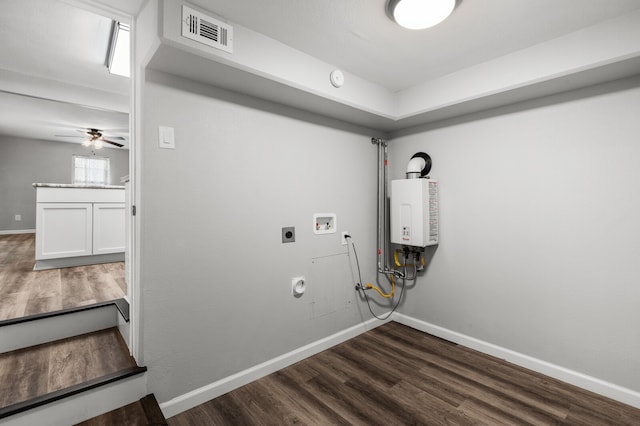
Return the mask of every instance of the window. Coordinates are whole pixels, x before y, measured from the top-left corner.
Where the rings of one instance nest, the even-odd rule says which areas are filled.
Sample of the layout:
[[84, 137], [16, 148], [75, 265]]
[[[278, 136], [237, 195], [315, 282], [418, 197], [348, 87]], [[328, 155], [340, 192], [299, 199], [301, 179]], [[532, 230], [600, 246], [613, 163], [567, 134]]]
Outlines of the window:
[[92, 156], [93, 157], [85, 156], [73, 155], [73, 184], [92, 185], [106, 185], [109, 183], [110, 167], [109, 158]]
[[114, 21], [111, 39], [111, 44], [107, 59], [108, 68], [110, 73], [126, 77], [130, 77], [130, 29], [129, 25]]

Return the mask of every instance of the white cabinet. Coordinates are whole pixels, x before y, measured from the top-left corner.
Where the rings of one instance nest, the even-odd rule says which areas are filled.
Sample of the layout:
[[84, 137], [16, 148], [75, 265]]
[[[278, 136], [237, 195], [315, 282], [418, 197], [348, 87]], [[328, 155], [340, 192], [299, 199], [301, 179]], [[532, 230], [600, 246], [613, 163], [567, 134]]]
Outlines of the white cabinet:
[[37, 231], [36, 238], [36, 259], [48, 259], [92, 255], [93, 251], [92, 234], [93, 208], [91, 203], [37, 203], [36, 226]]
[[120, 261], [124, 260], [125, 242], [125, 216], [124, 190], [108, 189], [37, 187], [36, 234], [36, 262], [35, 269], [43, 269]]
[[95, 203], [93, 206], [93, 255], [102, 254], [125, 252], [125, 203]]

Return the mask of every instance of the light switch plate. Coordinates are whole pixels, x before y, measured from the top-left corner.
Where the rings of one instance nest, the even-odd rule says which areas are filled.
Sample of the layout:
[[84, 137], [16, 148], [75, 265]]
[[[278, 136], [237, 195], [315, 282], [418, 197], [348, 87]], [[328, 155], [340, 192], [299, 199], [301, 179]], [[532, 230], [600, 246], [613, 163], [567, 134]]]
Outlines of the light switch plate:
[[159, 148], [170, 149], [175, 149], [175, 135], [174, 128], [170, 127], [163, 126], [159, 126], [158, 131]]

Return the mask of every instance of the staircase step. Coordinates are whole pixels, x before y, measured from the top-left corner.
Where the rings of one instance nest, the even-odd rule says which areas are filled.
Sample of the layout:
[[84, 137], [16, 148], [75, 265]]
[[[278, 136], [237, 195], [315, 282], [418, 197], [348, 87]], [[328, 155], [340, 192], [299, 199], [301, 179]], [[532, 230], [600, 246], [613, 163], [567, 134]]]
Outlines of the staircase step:
[[[61, 406], [69, 405], [68, 398], [75, 397], [96, 402], [95, 392], [99, 389], [114, 389], [117, 383], [123, 383], [137, 376], [143, 377], [147, 367], [138, 367], [117, 328], [112, 328], [93, 332], [16, 350], [0, 354], [0, 382], [4, 385], [0, 389], [0, 425], [6, 417], [13, 421], [17, 414], [27, 422], [21, 424], [38, 424], [29, 415], [37, 412], [39, 407], [50, 407], [49, 403]], [[98, 411], [90, 411], [87, 406], [74, 406], [83, 415], [70, 417], [59, 424], [70, 424], [68, 420], [81, 421], [131, 402], [141, 397], [146, 385], [146, 378], [141, 383], [137, 383], [128, 390], [106, 391], [106, 399], [113, 402], [108, 404], [98, 399], [98, 403], [93, 405]], [[49, 421], [49, 413], [39, 410], [45, 414], [46, 424], [56, 424]], [[64, 409], [58, 411], [68, 416]]]
[[34, 397], [27, 400], [16, 403], [0, 409], [0, 419], [20, 413], [69, 397], [121, 380], [143, 373], [147, 370], [146, 367], [131, 367], [71, 386], [52, 392]]
[[111, 301], [94, 304], [24, 317], [0, 321], [0, 353], [11, 351], [74, 336], [117, 326], [129, 320], [129, 304], [124, 298]]
[[129, 425], [146, 425], [161, 426], [168, 425], [167, 421], [164, 416], [154, 395], [150, 394], [140, 400], [117, 409], [77, 424], [76, 426], [90, 426]]
[[78, 393], [41, 406], [30, 408], [23, 412], [0, 419], [0, 426], [31, 426], [35, 425], [58, 426], [67, 426], [81, 422], [130, 403], [137, 400], [146, 394], [146, 375], [138, 374], [133, 376]]

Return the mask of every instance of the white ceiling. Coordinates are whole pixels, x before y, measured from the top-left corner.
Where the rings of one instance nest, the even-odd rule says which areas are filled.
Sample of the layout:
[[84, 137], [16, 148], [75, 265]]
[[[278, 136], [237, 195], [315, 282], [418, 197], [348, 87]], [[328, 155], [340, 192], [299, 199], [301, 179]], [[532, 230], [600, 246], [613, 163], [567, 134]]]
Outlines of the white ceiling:
[[396, 91], [414, 86], [420, 83], [557, 37], [640, 8], [640, 0], [462, 0], [448, 19], [433, 28], [417, 31], [403, 29], [388, 19], [385, 10], [386, 0], [192, 0], [193, 3], [222, 17], [263, 34], [384, 87]]
[[[391, 22], [385, 12], [385, 0], [191, 0], [194, 4], [231, 22], [247, 27], [342, 69], [393, 91], [398, 91], [455, 71], [472, 66], [618, 16], [640, 8], [640, 0], [461, 0], [449, 19], [434, 28], [420, 31], [405, 30]], [[0, 120], [0, 133], [44, 139], [78, 142], [78, 138], [60, 138], [53, 135], [73, 134], [77, 128], [101, 128], [121, 136], [127, 136], [129, 79], [109, 74], [104, 66], [112, 18], [135, 15], [145, 0], [1, 0], [0, 5]]]
[[0, 67], [10, 70], [59, 81], [65, 81], [82, 86], [95, 87], [96, 85], [105, 91], [127, 94], [127, 81], [123, 78], [111, 78], [104, 64], [109, 43], [112, 21], [108, 18], [56, 1], [44, 0], [3, 0], [0, 21], [0, 38], [4, 41], [0, 47]]
[[[110, 74], [105, 65], [113, 17], [123, 16], [106, 3], [50, 0], [3, 0], [0, 5], [0, 108], [3, 112], [0, 116], [0, 133], [30, 138], [80, 143], [83, 139], [77, 129], [96, 128], [106, 131], [108, 136], [120, 136], [126, 138], [125, 149], [128, 142], [128, 119], [130, 79]], [[127, 3], [129, 7], [140, 5], [141, 1]], [[55, 135], [67, 135], [75, 137], [64, 138]]]

